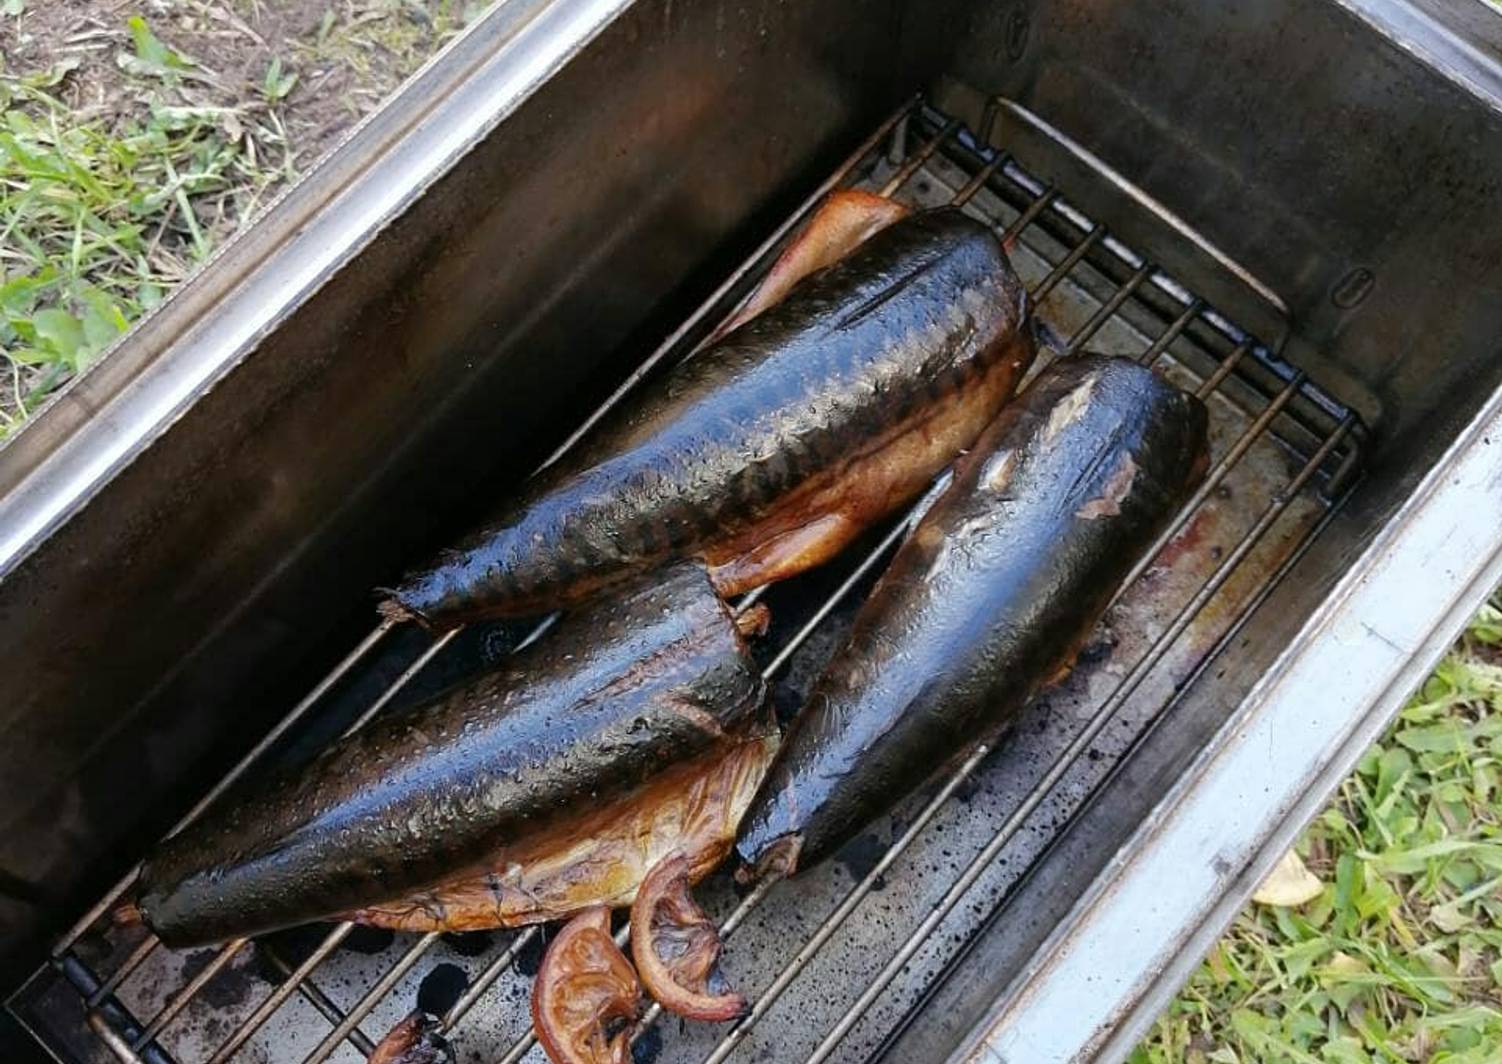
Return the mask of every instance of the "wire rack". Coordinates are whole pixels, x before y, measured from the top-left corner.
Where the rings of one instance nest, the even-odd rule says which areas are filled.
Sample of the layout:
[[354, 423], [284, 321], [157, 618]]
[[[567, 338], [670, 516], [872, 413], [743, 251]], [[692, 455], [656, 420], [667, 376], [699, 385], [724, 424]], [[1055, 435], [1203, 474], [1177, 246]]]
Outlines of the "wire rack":
[[[989, 146], [989, 126], [1006, 101], [993, 101], [983, 138], [916, 98], [891, 115], [543, 464], [556, 460], [641, 381], [684, 356], [740, 302], [800, 222], [837, 186], [864, 186], [918, 205], [958, 204], [996, 227], [1057, 341], [1039, 364], [1094, 346], [1130, 352], [1212, 403], [1214, 462], [1203, 484], [1154, 547], [1138, 562], [1112, 608], [1117, 627], [1138, 633], [1117, 649], [1116, 666], [1089, 675], [1089, 710], [1048, 741], [1050, 753], [1020, 793], [1009, 795], [979, 844], [935, 878], [905, 927], [876, 936], [883, 947], [833, 1005], [790, 1021], [804, 1030], [809, 1062], [833, 1057], [996, 864], [1047, 800], [1072, 777], [1130, 703], [1146, 704], [1129, 722], [1128, 739], [1153, 725], [1296, 561], [1332, 514], [1357, 467], [1362, 431], [1355, 415], [1296, 368], [1129, 246], [1005, 152]], [[122, 989], [168, 951], [151, 935], [115, 951], [108, 971], [87, 960], [80, 944], [132, 887], [139, 865], [99, 901], [55, 946], [50, 967], [82, 1000], [89, 1029], [119, 1061], [173, 1064], [173, 1028], [252, 945], [246, 938], [228, 942], [157, 997], [155, 1009], [138, 1014], [122, 1001]], [[768, 957], [750, 992], [751, 1011], [733, 1025], [699, 1034], [690, 1056], [716, 1064], [741, 1050], [829, 944], [868, 918], [862, 907], [994, 753], [981, 745], [931, 794], [914, 800], [875, 861], [819, 895], [831, 902], [820, 921]], [[361, 1028], [436, 950], [441, 934], [413, 936], [381, 961], [353, 1003], [327, 990], [321, 969], [354, 929], [339, 923], [296, 963], [280, 963], [279, 980], [262, 999], [224, 1024], [202, 1060], [215, 1064], [237, 1057], [294, 995], [324, 1021], [295, 1055], [308, 1064], [369, 1053], [383, 1031]], [[764, 669], [775, 680], [836, 613], [847, 613], [925, 506], [921, 502], [826, 584], [819, 598], [785, 630]], [[393, 632], [386, 621], [355, 646], [228, 775], [192, 808], [174, 830], [191, 821], [280, 741]], [[473, 971], [441, 1017], [443, 1029], [463, 1045], [467, 1019], [544, 932], [535, 927], [517, 931]], [[1255, 463], [1260, 493], [1239, 492], [1237, 535], [1173, 577], [1168, 559], [1215, 507], [1227, 508], [1228, 483]], [[389, 705], [458, 635], [451, 631], [432, 640], [353, 722], [353, 731]], [[720, 934], [732, 943], [771, 894], [793, 887], [766, 880], [739, 898], [724, 893]], [[501, 1064], [521, 1060], [534, 1046], [524, 1022], [510, 1033]], [[632, 1039], [661, 1038], [655, 1005], [639, 1021]], [[1155, 604], [1151, 624], [1131, 605], [1132, 597]], [[551, 621], [543, 621], [522, 642], [542, 637]], [[990, 905], [1005, 897], [1005, 885], [991, 888]]]

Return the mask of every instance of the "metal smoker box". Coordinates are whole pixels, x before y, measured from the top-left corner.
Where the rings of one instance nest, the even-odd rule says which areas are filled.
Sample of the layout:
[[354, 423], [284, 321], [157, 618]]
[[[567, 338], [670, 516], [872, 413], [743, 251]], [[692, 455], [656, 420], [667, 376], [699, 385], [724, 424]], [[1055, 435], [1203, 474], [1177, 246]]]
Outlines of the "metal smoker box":
[[[1015, 734], [901, 808], [818, 872], [742, 898], [720, 877], [704, 893], [730, 930], [729, 963], [756, 1008], [728, 1029], [653, 1022], [638, 1044], [639, 1059], [1119, 1060], [1260, 879], [1502, 575], [1502, 76], [1502, 16], [1475, 2], [1138, 2], [502, 0], [0, 453], [0, 972], [14, 1017], [61, 1061], [357, 1060], [441, 973], [447, 1027], [463, 1061], [531, 1060], [525, 998], [540, 933], [371, 937], [346, 927], [177, 954], [106, 918], [149, 843], [241, 775], [305, 754], [345, 728], [510, 650], [530, 632], [498, 624], [439, 639], [375, 623], [369, 590], [447, 538], [633, 387], [687, 353], [742, 296], [821, 195], [837, 184], [873, 188], [915, 204], [958, 203], [1001, 233], [1065, 356], [1086, 347], [1138, 357], [1206, 398], [1213, 413], [1212, 476], [1115, 604], [1068, 683], [1031, 706]], [[796, 702], [903, 530], [899, 520], [825, 571], [767, 593], [778, 619], [764, 662], [783, 702]]]

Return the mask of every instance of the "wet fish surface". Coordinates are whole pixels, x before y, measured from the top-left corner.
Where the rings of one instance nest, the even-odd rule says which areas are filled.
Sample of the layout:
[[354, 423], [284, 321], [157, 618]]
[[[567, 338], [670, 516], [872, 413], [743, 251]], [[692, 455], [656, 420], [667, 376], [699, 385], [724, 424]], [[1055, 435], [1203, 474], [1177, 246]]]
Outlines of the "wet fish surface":
[[567, 918], [595, 906], [629, 907], [650, 870], [669, 855], [682, 854], [688, 862], [690, 882], [700, 882], [728, 856], [739, 824], [777, 751], [778, 734], [769, 720], [763, 734], [753, 733], [691, 760], [670, 766], [633, 791], [606, 804], [589, 806], [488, 856], [483, 871], [467, 873], [403, 898], [342, 915], [351, 922], [396, 930], [458, 932], [509, 927]]
[[379, 719], [330, 747], [302, 771], [265, 780], [236, 794], [157, 848], [144, 865], [136, 907], [167, 945], [184, 946], [258, 933], [400, 898], [466, 871], [485, 871], [487, 857], [573, 812], [629, 793], [671, 765], [704, 756], [739, 738], [755, 719], [765, 688], [734, 618], [713, 590], [702, 564], [685, 562], [563, 617], [545, 639], [509, 658], [504, 667], [463, 684], [421, 705]]
[[956, 468], [954, 481], [919, 522], [859, 611], [850, 639], [821, 676], [741, 826], [736, 846], [744, 875], [794, 872], [827, 857], [865, 825], [1006, 726], [1037, 691], [1066, 670], [1136, 561], [1167, 526], [1207, 467], [1207, 411], [1198, 401], [1131, 360], [1085, 356], [1056, 363], [1005, 409]]
[[[872, 523], [914, 497], [973, 440], [1011, 394], [1035, 354], [1024, 290], [990, 228], [953, 208], [872, 220], [874, 233], [842, 258], [792, 284], [781, 298], [648, 385], [608, 416], [567, 456], [526, 483], [515, 500], [452, 552], [391, 591], [382, 611], [442, 628], [485, 617], [543, 612], [583, 599], [671, 558], [700, 557], [711, 567], [716, 588], [725, 596], [794, 574], [826, 560]], [[845, 233], [866, 209], [856, 203], [830, 218]], [[798, 260], [823, 261], [810, 251]]]

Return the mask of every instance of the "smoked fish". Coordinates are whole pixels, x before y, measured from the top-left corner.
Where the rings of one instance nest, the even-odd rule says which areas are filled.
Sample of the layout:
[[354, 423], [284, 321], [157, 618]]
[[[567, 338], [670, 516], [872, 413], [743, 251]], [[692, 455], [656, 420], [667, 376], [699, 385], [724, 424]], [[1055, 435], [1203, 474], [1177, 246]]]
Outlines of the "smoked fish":
[[[990, 228], [955, 209], [924, 211], [894, 220], [855, 203], [829, 223], [845, 234], [828, 245], [843, 251], [854, 219], [869, 218], [877, 232], [831, 264], [782, 289], [780, 280], [769, 290], [776, 301], [697, 352], [611, 412], [572, 452], [525, 483], [514, 500], [458, 547], [389, 592], [382, 611], [442, 629], [484, 617], [541, 613], [581, 600], [674, 558], [696, 557], [708, 564], [716, 590], [726, 596], [803, 571], [831, 557], [865, 528], [914, 497], [977, 436], [1013, 391], [1035, 354], [1024, 289]], [[825, 261], [821, 243], [790, 257], [806, 266]]]
[[956, 468], [954, 480], [918, 523], [859, 611], [850, 638], [817, 682], [741, 826], [736, 845], [743, 877], [793, 873], [830, 855], [861, 828], [1005, 727], [1038, 689], [1067, 669], [1133, 565], [1171, 520], [1207, 466], [1207, 412], [1200, 402], [1131, 360], [1085, 355], [1053, 364], [998, 416]]
[[488, 856], [483, 871], [465, 873], [403, 898], [342, 914], [355, 923], [405, 931], [466, 931], [518, 926], [566, 918], [598, 905], [619, 908], [631, 905], [645, 876], [664, 858], [680, 853], [687, 861], [690, 882], [698, 882], [719, 866], [731, 850], [737, 828], [778, 748], [778, 734], [769, 720], [763, 734], [753, 734], [666, 769], [628, 795], [602, 805], [591, 805]]
[[472, 871], [484, 872], [494, 854], [590, 807], [603, 807], [632, 793], [673, 765], [704, 757], [741, 740], [758, 719], [765, 687], [736, 622], [712, 588], [702, 564], [687, 561], [562, 617], [550, 634], [492, 671], [408, 710], [382, 717], [330, 747], [301, 771], [266, 779], [226, 800], [158, 847], [144, 865], [135, 907], [167, 945], [183, 946], [254, 934], [388, 902]]

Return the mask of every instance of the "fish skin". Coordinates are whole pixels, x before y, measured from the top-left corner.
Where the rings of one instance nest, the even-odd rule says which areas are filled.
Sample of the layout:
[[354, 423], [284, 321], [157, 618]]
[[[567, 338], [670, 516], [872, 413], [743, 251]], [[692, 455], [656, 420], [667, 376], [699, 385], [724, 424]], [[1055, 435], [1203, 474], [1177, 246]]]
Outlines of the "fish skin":
[[475, 678], [414, 708], [381, 718], [335, 744], [299, 772], [257, 782], [159, 846], [143, 867], [137, 904], [145, 920], [169, 946], [195, 945], [328, 917], [427, 888], [483, 861], [511, 840], [543, 830], [572, 811], [627, 793], [669, 766], [718, 748], [754, 721], [765, 686], [733, 619], [698, 563], [686, 562], [562, 618], [547, 638], [511, 657], [501, 669]]
[[767, 735], [753, 735], [664, 770], [632, 794], [581, 811], [488, 857], [484, 873], [469, 873], [401, 899], [343, 914], [341, 918], [365, 925], [411, 932], [455, 932], [511, 927], [567, 918], [600, 904], [618, 908], [631, 905], [644, 878], [659, 862], [678, 852], [688, 859], [690, 882], [698, 882], [719, 866], [730, 851], [738, 825], [774, 756], [780, 739], [772, 726]]
[[[818, 564], [874, 521], [910, 499], [968, 444], [1012, 392], [1033, 357], [1033, 330], [1025, 325], [1026, 295], [991, 229], [957, 210], [943, 209], [908, 216], [879, 231], [842, 259], [795, 284], [785, 297], [679, 365], [602, 421], [573, 454], [533, 478], [498, 516], [433, 565], [392, 590], [382, 612], [442, 628], [489, 616], [538, 613], [584, 598], [669, 558], [700, 555], [724, 573], [715, 583], [723, 595]], [[765, 544], [787, 536], [785, 551]]]
[[1047, 368], [1024, 394], [1008, 405], [957, 467], [954, 482], [918, 523], [859, 612], [850, 638], [821, 676], [740, 828], [736, 846], [743, 879], [770, 872], [789, 875], [824, 859], [876, 817], [1004, 728], [1039, 689], [1067, 669], [1129, 571], [1185, 501], [1207, 466], [1207, 412], [1201, 403], [1130, 360], [1085, 355]]

